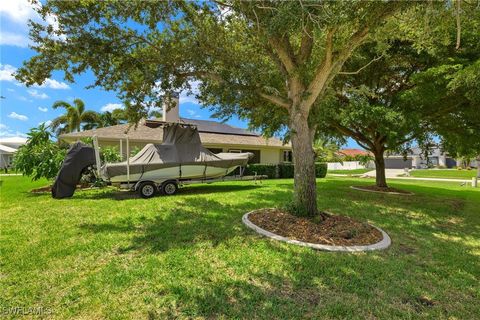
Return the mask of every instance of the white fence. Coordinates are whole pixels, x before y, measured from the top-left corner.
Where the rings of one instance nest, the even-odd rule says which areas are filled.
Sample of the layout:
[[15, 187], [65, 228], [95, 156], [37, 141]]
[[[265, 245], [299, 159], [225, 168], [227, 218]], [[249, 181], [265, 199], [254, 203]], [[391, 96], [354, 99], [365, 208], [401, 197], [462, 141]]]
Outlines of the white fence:
[[344, 161], [343, 163], [337, 162], [331, 162], [327, 163], [327, 166], [328, 170], [350, 170], [368, 168], [375, 168], [374, 164], [373, 162], [369, 162], [366, 166], [360, 164], [360, 162], [356, 161]]

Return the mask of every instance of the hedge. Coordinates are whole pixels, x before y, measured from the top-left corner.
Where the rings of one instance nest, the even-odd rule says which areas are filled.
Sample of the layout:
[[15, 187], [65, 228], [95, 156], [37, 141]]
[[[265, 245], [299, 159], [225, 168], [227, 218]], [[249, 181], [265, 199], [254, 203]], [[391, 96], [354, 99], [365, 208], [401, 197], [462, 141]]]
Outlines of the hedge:
[[249, 164], [245, 169], [244, 175], [255, 175], [255, 173], [258, 175], [265, 175], [269, 177], [267, 178], [276, 178], [277, 174], [277, 166], [272, 164]]
[[[269, 164], [248, 164], [245, 170], [244, 175], [255, 175], [255, 173], [258, 175], [266, 175], [269, 179], [276, 178], [294, 178], [294, 165], [290, 163], [282, 163], [277, 165]], [[327, 163], [315, 163], [316, 173], [316, 178], [325, 178], [327, 171]]]

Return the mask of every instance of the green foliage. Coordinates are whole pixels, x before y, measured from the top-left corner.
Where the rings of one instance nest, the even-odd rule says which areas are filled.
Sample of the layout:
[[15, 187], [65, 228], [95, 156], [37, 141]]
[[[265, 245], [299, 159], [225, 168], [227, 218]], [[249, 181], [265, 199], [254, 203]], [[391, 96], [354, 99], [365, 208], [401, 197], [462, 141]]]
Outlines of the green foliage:
[[324, 178], [326, 176], [327, 172], [327, 164], [325, 163], [317, 163], [319, 162], [315, 163], [316, 173], [316, 177], [319, 178]]
[[142, 149], [137, 146], [133, 146], [135, 147], [131, 148], [130, 153], [130, 157], [132, 157], [136, 155], [140, 150]]
[[290, 200], [284, 203], [280, 208], [292, 215], [300, 217], [310, 217], [312, 216], [303, 206], [296, 203], [294, 199], [290, 199]]
[[32, 178], [32, 180], [37, 180], [41, 178], [53, 179], [57, 174], [62, 164], [66, 154], [66, 149], [60, 148], [59, 145], [51, 141], [51, 134], [43, 123], [37, 128], [32, 128], [28, 134], [28, 138], [27, 143], [19, 148], [14, 157], [14, 165], [15, 169]]
[[366, 166], [372, 161], [374, 160], [374, 157], [370, 155], [356, 155], [356, 159], [361, 165]]
[[278, 168], [279, 178], [294, 178], [294, 165], [290, 163], [280, 163], [279, 165], [278, 163]]
[[[290, 163], [281, 163], [276, 165], [270, 164], [251, 164], [247, 165], [244, 175], [254, 175], [256, 171], [258, 175], [267, 175], [269, 179], [278, 178], [294, 178], [294, 165]], [[318, 162], [315, 163], [316, 173], [316, 178], [325, 178], [327, 171], [327, 164]]]
[[245, 169], [244, 175], [256, 175], [254, 174], [261, 175], [265, 175], [269, 177], [267, 178], [273, 179], [271, 178], [276, 178], [277, 174], [277, 166], [273, 164], [248, 164]]
[[105, 146], [100, 148], [100, 157], [102, 162], [106, 162], [110, 163], [117, 162], [121, 161], [121, 157], [119, 153], [118, 148], [115, 146]]

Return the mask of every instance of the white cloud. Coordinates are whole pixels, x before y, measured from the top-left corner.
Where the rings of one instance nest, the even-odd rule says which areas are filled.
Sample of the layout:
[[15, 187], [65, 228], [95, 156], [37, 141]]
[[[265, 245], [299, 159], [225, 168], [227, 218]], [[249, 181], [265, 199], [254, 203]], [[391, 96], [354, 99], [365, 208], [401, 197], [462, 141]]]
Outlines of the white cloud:
[[[7, 64], [0, 64], [0, 81], [4, 81], [13, 82], [20, 87], [24, 85], [18, 82], [17, 82], [13, 75], [16, 72], [17, 68], [11, 65]], [[63, 82], [58, 81], [53, 79], [48, 78], [40, 85], [34, 85], [32, 86], [38, 88], [61, 89], [70, 89], [69, 85]]]
[[192, 94], [188, 94], [188, 92], [186, 91], [181, 92], [180, 96], [179, 97], [179, 103], [181, 104], [186, 103], [190, 103], [199, 104], [199, 102], [196, 98], [195, 95], [199, 93], [198, 86], [199, 88], [200, 82], [198, 81], [192, 81], [190, 83]]
[[28, 102], [32, 102], [34, 101], [23, 96], [19, 96], [18, 99], [22, 101]]
[[25, 137], [26, 139], [27, 135], [26, 134], [18, 131], [14, 132], [11, 130], [1, 131], [0, 129], [0, 137]]
[[99, 109], [103, 112], [111, 112], [116, 109], [123, 109], [123, 105], [119, 103], [109, 103], [105, 105]]
[[39, 15], [34, 11], [34, 6], [27, 0], [17, 0], [13, 1], [2, 1], [2, 5], [0, 7], [0, 14], [7, 16], [11, 20], [19, 24], [25, 25], [28, 21], [28, 19], [31, 19]]
[[10, 88], [7, 88], [7, 91], [11, 92], [15, 92], [15, 90]]
[[28, 117], [24, 115], [18, 114], [14, 112], [11, 112], [8, 116], [9, 118], [16, 119], [22, 121], [27, 121], [28, 119]]
[[9, 127], [4, 124], [0, 123], [0, 130], [4, 130], [9, 129], [7, 128]]
[[192, 116], [196, 115], [196, 112], [194, 110], [188, 109], [186, 110], [189, 115]]
[[38, 110], [42, 112], [47, 112], [48, 110], [48, 108], [44, 107], [38, 107]]
[[69, 85], [63, 82], [59, 82], [59, 81], [52, 79], [48, 78], [41, 84], [43, 85], [34, 85], [34, 87], [41, 88], [60, 89], [70, 89]]
[[39, 91], [34, 89], [29, 89], [31, 90], [27, 90], [27, 91], [32, 97], [40, 99], [48, 99], [49, 97], [48, 95], [44, 93], [40, 93]]
[[50, 126], [52, 122], [51, 120], [46, 120], [48, 121], [41, 122], [37, 125], [41, 125], [44, 124], [46, 126]]
[[16, 68], [10, 65], [6, 64], [0, 64], [0, 81], [2, 81], [15, 82], [16, 80], [13, 75], [13, 74], [16, 70]]
[[19, 47], [24, 48], [28, 47], [30, 41], [26, 35], [17, 33], [0, 30], [0, 45], [16, 46]]

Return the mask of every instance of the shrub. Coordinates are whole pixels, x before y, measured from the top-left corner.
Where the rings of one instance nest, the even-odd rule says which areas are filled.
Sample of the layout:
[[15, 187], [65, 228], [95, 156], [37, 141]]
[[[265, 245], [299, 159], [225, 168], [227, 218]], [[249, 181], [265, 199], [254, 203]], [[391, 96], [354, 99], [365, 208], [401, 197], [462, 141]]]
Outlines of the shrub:
[[321, 163], [317, 162], [316, 164], [315, 162], [316, 173], [316, 177], [319, 178], [324, 178], [326, 176], [327, 172], [327, 164], [325, 163]]
[[276, 178], [276, 174], [277, 168], [276, 170], [276, 165], [270, 164], [248, 164], [246, 168], [244, 174], [245, 175], [255, 175], [255, 173], [258, 175], [265, 175], [269, 177], [267, 178]]
[[52, 134], [48, 131], [46, 126], [43, 124], [36, 128], [32, 128], [28, 134], [28, 138], [27, 143], [19, 148], [14, 157], [14, 167], [25, 175], [30, 176], [33, 180], [37, 180], [41, 178], [51, 179], [55, 178], [62, 164], [66, 154], [66, 149], [62, 148], [51, 140]]
[[115, 146], [106, 146], [100, 148], [100, 157], [102, 162], [107, 162], [112, 163], [121, 161], [121, 157], [119, 153], [118, 148]]
[[283, 163], [278, 165], [279, 178], [293, 178], [294, 176], [294, 165], [290, 163]]

